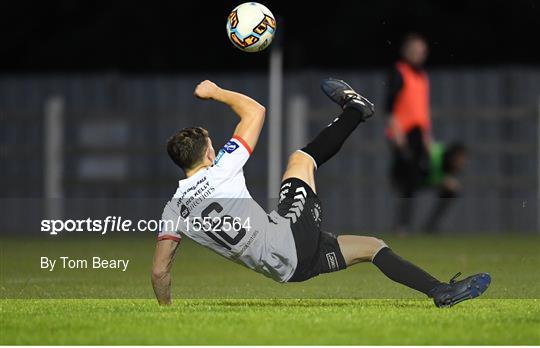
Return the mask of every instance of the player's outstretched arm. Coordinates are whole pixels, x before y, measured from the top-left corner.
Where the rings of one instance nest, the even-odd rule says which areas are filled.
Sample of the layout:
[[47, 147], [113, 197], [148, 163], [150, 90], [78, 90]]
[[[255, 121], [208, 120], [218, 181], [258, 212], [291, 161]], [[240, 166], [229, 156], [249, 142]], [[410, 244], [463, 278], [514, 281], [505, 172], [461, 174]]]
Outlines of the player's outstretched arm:
[[157, 299], [160, 305], [171, 305], [171, 274], [170, 274], [179, 242], [174, 240], [165, 239], [157, 242], [152, 269], [152, 284]]
[[221, 88], [211, 81], [205, 80], [197, 86], [194, 93], [197, 98], [204, 99], [212, 99], [226, 104], [239, 116], [240, 120], [235, 130], [234, 134], [242, 138], [250, 147], [253, 151], [256, 145], [262, 128], [264, 123], [265, 113], [265, 107], [260, 104], [251, 98], [242, 94]]

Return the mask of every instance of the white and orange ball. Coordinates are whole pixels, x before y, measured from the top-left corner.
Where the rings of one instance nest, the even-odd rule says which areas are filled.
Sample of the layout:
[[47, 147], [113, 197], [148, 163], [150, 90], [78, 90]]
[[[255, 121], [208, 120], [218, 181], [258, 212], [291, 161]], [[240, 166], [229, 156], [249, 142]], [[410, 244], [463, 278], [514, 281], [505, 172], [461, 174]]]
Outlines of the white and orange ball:
[[248, 2], [238, 6], [232, 11], [228, 17], [226, 28], [228, 36], [233, 45], [245, 52], [258, 52], [263, 50], [269, 46], [273, 39], [276, 29], [276, 21], [271, 11], [263, 5], [255, 2]]

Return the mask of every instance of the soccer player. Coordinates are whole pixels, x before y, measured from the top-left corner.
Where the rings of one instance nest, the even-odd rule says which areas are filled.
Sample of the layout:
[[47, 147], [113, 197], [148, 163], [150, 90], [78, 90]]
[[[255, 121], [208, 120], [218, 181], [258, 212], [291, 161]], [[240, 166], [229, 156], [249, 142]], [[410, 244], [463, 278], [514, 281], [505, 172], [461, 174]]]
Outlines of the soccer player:
[[[200, 99], [217, 101], [228, 105], [240, 118], [232, 137], [216, 154], [207, 131], [199, 127], [182, 129], [169, 139], [167, 146], [168, 155], [186, 173], [186, 178], [179, 181], [177, 191], [164, 208], [162, 219], [164, 226], [159, 234], [153, 262], [152, 283], [158, 302], [163, 305], [171, 304], [171, 269], [182, 234], [207, 247], [230, 260], [241, 264], [278, 282], [302, 282], [323, 273], [338, 271], [361, 262], [371, 262], [392, 280], [419, 291], [432, 298], [437, 306], [446, 307], [481, 295], [489, 286], [491, 279], [487, 273], [480, 273], [459, 281], [454, 278], [448, 283], [441, 282], [418, 267], [400, 257], [381, 240], [374, 237], [347, 235], [336, 236], [321, 230], [323, 212], [321, 203], [316, 193], [315, 172], [338, 152], [345, 141], [358, 125], [374, 114], [373, 104], [357, 93], [345, 82], [328, 78], [320, 84], [324, 93], [342, 108], [342, 112], [306, 146], [290, 155], [282, 181], [277, 209], [268, 214], [252, 199], [245, 183], [243, 168], [256, 146], [265, 119], [265, 108], [247, 96], [221, 88], [209, 81], [204, 81], [197, 86], [194, 93]], [[179, 222], [175, 227], [171, 222]]]

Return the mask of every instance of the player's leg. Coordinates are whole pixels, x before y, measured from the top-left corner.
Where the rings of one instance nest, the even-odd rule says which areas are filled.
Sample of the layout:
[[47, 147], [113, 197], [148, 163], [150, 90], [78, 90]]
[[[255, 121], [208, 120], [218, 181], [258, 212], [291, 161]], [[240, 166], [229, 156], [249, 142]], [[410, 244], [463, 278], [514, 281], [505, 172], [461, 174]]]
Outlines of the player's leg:
[[303, 281], [319, 274], [335, 271], [346, 267], [342, 257], [335, 237], [321, 232], [320, 227], [322, 212], [321, 204], [316, 194], [315, 179], [314, 171], [336, 154], [340, 149], [345, 141], [361, 122], [373, 115], [373, 105], [353, 90], [348, 84], [340, 80], [328, 79], [322, 82], [321, 87], [326, 95], [333, 101], [342, 107], [343, 111], [335, 120], [321, 131], [310, 143], [290, 156], [283, 178], [279, 195], [278, 214], [290, 219], [295, 243], [297, 262], [296, 270], [288, 281], [292, 282]]
[[371, 262], [374, 255], [384, 247], [386, 247], [385, 242], [378, 238], [366, 236], [348, 235], [341, 235], [337, 237], [340, 250], [344, 258], [346, 265], [349, 266], [363, 262]]
[[409, 131], [406, 135], [407, 140], [403, 147], [398, 148], [394, 145], [394, 161], [392, 173], [392, 181], [398, 195], [396, 207], [396, 220], [394, 224], [394, 230], [399, 234], [404, 235], [411, 231], [414, 212], [414, 197], [416, 192], [421, 189], [426, 179], [427, 173], [429, 166], [429, 159], [424, 142], [423, 131], [417, 127]]
[[314, 170], [316, 169], [314, 161], [310, 156], [305, 153], [301, 151], [296, 151], [289, 156], [286, 169], [284, 173], [282, 178], [282, 182], [283, 182], [290, 178], [296, 178], [300, 179], [310, 186], [314, 193], [316, 191]]
[[414, 210], [415, 206], [414, 191], [415, 191], [410, 183], [407, 178], [403, 177], [402, 179], [401, 186], [397, 189], [398, 195], [396, 198], [396, 202], [395, 206], [396, 212], [394, 224], [393, 228], [394, 232], [401, 236], [405, 236], [411, 232], [413, 223]]
[[362, 262], [372, 262], [388, 277], [393, 280], [409, 287], [429, 295], [430, 291], [442, 283], [418, 267], [403, 259], [397, 255], [387, 246], [385, 242], [377, 238], [372, 237], [348, 235], [338, 236], [338, 242], [347, 266]]
[[347, 266], [353, 265], [362, 262], [371, 262], [376, 266], [389, 278], [394, 281], [421, 292], [434, 299], [436, 305], [440, 307], [451, 306], [464, 300], [473, 298], [479, 296], [486, 290], [490, 283], [491, 279], [489, 275], [485, 273], [481, 273], [467, 278], [460, 281], [451, 280], [449, 284], [441, 282], [422, 269], [397, 255], [388, 247], [384, 241], [373, 237], [369, 237], [348, 235], [338, 236], [338, 242], [341, 253]]
[[297, 178], [302, 180], [308, 184], [315, 193], [314, 170], [318, 168], [336, 154], [341, 148], [344, 142], [360, 123], [373, 115], [374, 111], [373, 104], [357, 93], [346, 83], [340, 80], [330, 79], [322, 80], [321, 87], [324, 93], [333, 101], [342, 107], [343, 111], [333, 122], [326, 127], [308, 144], [303, 148], [290, 156], [288, 162], [282, 181], [291, 178]]

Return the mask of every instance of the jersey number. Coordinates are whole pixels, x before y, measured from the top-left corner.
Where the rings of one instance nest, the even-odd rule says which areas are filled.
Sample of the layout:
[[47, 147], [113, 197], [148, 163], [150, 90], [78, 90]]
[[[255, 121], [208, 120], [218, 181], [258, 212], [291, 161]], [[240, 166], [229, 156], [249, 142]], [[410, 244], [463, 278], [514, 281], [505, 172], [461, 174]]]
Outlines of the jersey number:
[[[242, 227], [239, 228], [236, 232], [237, 232], [236, 236], [232, 237], [228, 234], [220, 229], [223, 222], [223, 218], [228, 217], [232, 220], [232, 218], [230, 215], [226, 215], [217, 220], [209, 231], [204, 231], [207, 235], [220, 245], [229, 250], [231, 250], [231, 245], [235, 245], [239, 243], [246, 234], [246, 230]], [[202, 218], [209, 217], [212, 212], [219, 213], [223, 211], [223, 207], [217, 202], [212, 202], [202, 211], [201, 216]]]

